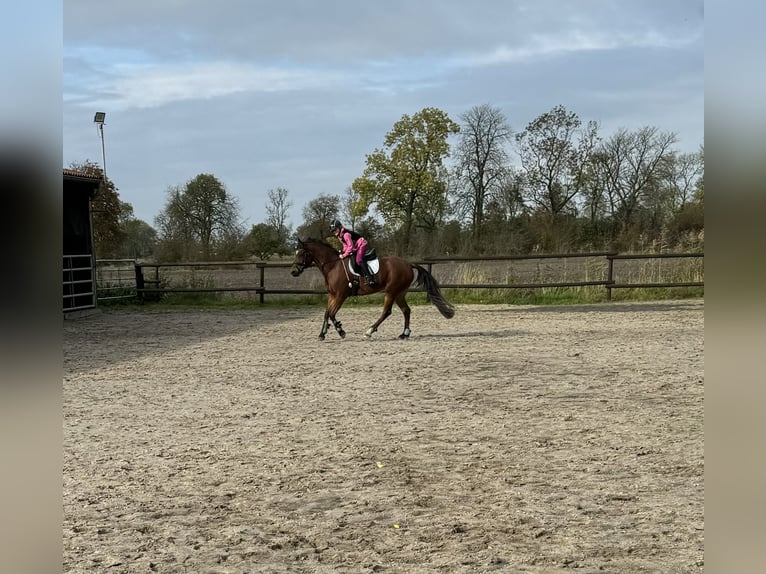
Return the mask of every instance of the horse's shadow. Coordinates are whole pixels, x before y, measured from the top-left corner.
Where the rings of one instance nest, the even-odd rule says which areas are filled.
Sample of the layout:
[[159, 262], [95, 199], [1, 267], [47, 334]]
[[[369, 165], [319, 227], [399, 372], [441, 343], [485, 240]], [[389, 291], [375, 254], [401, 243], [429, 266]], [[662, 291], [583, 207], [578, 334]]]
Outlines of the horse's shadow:
[[529, 334], [528, 332], [514, 329], [503, 329], [505, 330], [487, 331], [457, 332], [433, 334], [418, 334], [415, 338], [427, 338], [431, 339], [450, 338], [469, 338], [474, 339], [482, 337], [497, 338], [507, 338], [515, 336], [523, 336]]

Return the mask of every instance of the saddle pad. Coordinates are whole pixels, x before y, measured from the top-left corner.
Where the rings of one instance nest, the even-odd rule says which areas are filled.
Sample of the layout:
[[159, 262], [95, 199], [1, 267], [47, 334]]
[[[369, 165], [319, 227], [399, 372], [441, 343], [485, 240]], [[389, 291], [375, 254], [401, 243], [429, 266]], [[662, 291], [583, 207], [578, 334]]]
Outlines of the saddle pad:
[[[380, 263], [378, 258], [368, 261], [367, 264], [372, 274], [377, 274], [380, 268]], [[356, 263], [351, 264], [350, 260], [349, 269], [352, 275], [358, 276], [361, 274], [355, 269]]]

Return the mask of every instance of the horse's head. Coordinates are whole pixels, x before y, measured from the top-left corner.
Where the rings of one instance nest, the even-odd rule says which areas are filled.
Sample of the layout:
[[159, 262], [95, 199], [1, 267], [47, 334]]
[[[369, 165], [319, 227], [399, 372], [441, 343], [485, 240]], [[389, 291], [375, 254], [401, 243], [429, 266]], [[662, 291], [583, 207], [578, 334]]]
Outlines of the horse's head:
[[291, 275], [295, 277], [299, 276], [305, 269], [312, 266], [315, 261], [312, 252], [306, 248], [306, 244], [299, 239], [291, 272]]

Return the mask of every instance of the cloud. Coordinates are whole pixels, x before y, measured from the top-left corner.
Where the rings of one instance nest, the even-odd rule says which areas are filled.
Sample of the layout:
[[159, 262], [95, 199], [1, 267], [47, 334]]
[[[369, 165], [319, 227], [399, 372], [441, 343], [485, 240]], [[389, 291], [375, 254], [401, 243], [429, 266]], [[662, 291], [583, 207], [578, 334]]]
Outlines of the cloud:
[[[97, 93], [97, 98], [81, 102], [85, 105], [94, 106], [107, 105], [114, 110], [157, 107], [171, 103], [190, 100], [203, 100], [246, 92], [259, 92], [264, 93], [310, 89], [320, 89], [335, 85], [342, 81], [343, 75], [337, 72], [325, 70], [253, 65], [227, 61], [211, 61], [207, 62], [158, 64], [152, 65], [120, 65], [110, 70], [99, 80], [91, 76], [89, 90]], [[76, 93], [70, 92], [69, 99], [76, 99]]]
[[495, 65], [527, 62], [538, 58], [564, 56], [579, 52], [643, 48], [678, 49], [692, 44], [702, 39], [702, 29], [682, 35], [672, 35], [664, 34], [657, 30], [646, 30], [639, 33], [619, 33], [589, 32], [581, 30], [571, 30], [562, 34], [550, 35], [533, 34], [525, 43], [515, 46], [501, 45], [491, 50], [453, 59], [453, 65], [462, 67]]
[[72, 58], [67, 61], [68, 71], [64, 100], [84, 106], [107, 107], [113, 110], [146, 109], [189, 100], [207, 100], [239, 94], [267, 94], [304, 91], [323, 92], [333, 91], [354, 92], [378, 92], [388, 94], [425, 89], [439, 84], [438, 77], [449, 68], [441, 62], [430, 59], [395, 60], [374, 62], [368, 67], [335, 68], [326, 66], [266, 65], [224, 60], [212, 61], [124, 64], [111, 66], [95, 64]]
[[144, 109], [181, 101], [202, 100], [244, 93], [270, 93], [303, 90], [343, 90], [377, 92], [391, 94], [432, 88], [441, 84], [447, 74], [476, 68], [530, 63], [545, 58], [562, 58], [576, 53], [642, 48], [679, 49], [700, 41], [703, 33], [702, 26], [692, 26], [681, 31], [644, 26], [632, 30], [624, 28], [605, 29], [590, 21], [579, 21], [575, 18], [566, 28], [558, 28], [555, 33], [530, 33], [516, 36], [515, 44], [497, 39], [483, 42], [472, 51], [467, 51], [458, 43], [451, 47], [443, 46], [435, 50], [404, 55], [395, 50], [383, 56], [360, 56], [344, 41], [329, 42], [327, 48], [342, 46], [348, 58], [342, 62], [334, 58], [323, 65], [312, 59], [294, 54], [290, 57], [264, 56], [256, 61], [231, 54], [201, 53], [193, 55], [183, 50], [172, 55], [165, 52], [161, 55], [124, 47], [69, 46], [65, 63], [65, 101], [81, 101], [85, 105], [121, 110], [133, 108]]

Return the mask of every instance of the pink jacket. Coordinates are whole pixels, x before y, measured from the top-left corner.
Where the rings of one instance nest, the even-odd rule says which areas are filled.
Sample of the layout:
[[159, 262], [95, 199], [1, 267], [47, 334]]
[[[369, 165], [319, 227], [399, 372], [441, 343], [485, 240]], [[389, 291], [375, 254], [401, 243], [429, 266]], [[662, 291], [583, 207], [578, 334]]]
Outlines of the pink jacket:
[[[344, 228], [342, 228], [339, 238], [343, 248], [341, 255], [342, 257], [346, 257], [356, 250], [361, 256], [366, 252], [367, 242], [362, 236], [355, 242], [354, 242], [350, 233]], [[356, 258], [360, 260], [360, 257]]]

